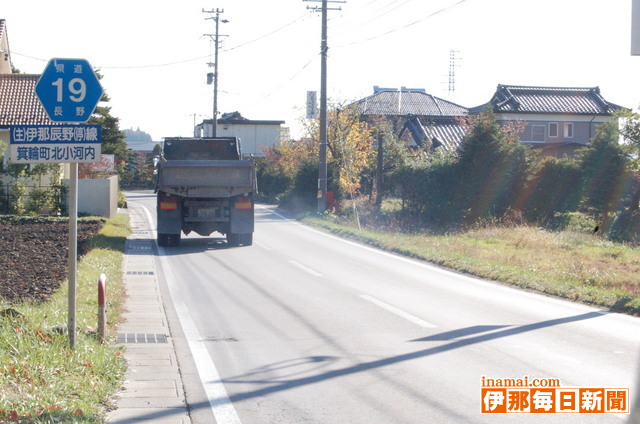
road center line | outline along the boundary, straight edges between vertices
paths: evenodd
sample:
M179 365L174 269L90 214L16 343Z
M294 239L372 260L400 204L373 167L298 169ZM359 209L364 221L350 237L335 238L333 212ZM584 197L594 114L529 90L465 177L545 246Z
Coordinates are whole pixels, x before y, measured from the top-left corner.
M317 277L321 277L324 275L320 273L298 262L294 260L289 260L289 263L293 265L303 271Z
M212 411L217 424L242 424L230 399L217 369L193 320L179 289L176 284L176 279L168 262L164 248L158 246L159 259L177 315L186 338ZM149 211L146 207L142 206L151 227L153 221ZM154 241L157 236L155 230L150 230Z
M372 303L398 316L415 324L424 328L437 328L437 326L421 319L398 308L381 301L369 295L363 294L358 296L359 297Z

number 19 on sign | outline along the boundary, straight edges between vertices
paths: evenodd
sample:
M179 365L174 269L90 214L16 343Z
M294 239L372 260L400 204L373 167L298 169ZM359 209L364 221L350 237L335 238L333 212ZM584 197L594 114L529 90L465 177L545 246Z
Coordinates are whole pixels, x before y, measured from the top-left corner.
M84 80L80 78L72 78L68 83L68 89L71 94L69 97L70 100L74 102L81 102L85 99L86 95L86 84ZM64 78L59 78L51 83L56 89L57 94L56 97L58 102L63 102L64 88Z

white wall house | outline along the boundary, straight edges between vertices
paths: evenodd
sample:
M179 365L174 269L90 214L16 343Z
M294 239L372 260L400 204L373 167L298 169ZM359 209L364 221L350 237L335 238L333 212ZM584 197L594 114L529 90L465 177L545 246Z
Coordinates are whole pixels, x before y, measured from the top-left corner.
M281 127L286 121L251 120L241 116L239 112L224 114L217 122L217 137L236 137L240 138L242 151L243 155L247 156L252 155L258 157L264 156L263 148L268 148L278 143L287 133L287 128ZM212 134L212 120L204 120L202 123L197 125L195 129L195 137L210 137Z

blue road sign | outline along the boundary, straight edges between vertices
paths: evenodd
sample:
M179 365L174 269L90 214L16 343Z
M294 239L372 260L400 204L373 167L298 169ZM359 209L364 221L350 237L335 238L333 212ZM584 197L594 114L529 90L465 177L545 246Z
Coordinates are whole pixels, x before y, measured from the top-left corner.
M98 79L88 61L84 59L72 59L54 58L49 61L35 87L35 92L51 120L55 122L84 122L88 121L102 95L103 91Z

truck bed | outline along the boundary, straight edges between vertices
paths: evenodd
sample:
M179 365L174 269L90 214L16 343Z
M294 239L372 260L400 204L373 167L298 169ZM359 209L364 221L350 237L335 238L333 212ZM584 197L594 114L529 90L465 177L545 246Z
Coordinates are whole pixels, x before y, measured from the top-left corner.
M253 161L241 160L165 160L160 165L158 171L158 183L157 190L186 197L227 197L239 194L254 192L256 188L256 179Z

